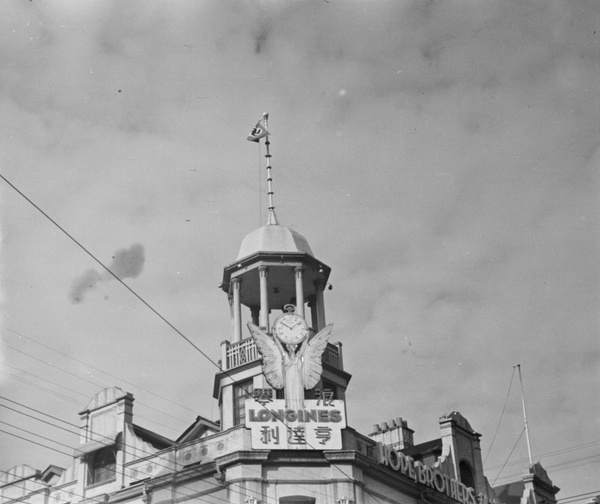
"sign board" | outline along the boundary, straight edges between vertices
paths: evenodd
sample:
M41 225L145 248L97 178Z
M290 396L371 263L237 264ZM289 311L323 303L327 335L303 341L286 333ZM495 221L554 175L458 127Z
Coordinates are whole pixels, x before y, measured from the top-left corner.
M252 432L252 449L270 449L289 450L293 449L314 450L337 450L342 448L342 437L341 432L346 425L345 403L340 400L326 400L322 399L304 400L304 408L298 410L285 408L285 399L272 399L268 401L259 401L253 398L247 398L245 402L245 420L246 428L250 428Z

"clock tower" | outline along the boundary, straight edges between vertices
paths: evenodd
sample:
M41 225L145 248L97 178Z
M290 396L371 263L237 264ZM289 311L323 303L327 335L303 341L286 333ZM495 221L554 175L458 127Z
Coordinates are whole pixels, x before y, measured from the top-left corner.
M227 294L231 313L231 338L221 343L221 371L215 375L214 397L218 399L221 413L221 429L225 430L245 423L244 399L255 390L272 388L262 373L262 357L246 326L249 321L270 335L275 330L285 338L302 338L305 329L308 342L326 326L326 319L324 295L331 269L326 264L315 257L306 239L296 231L279 224L273 208L270 208L266 225L254 230L243 239L237 259L224 268L221 289ZM315 388L305 392L306 398L314 398L324 390L330 391L337 399L345 400L345 391L351 376L343 370L342 343L328 343L322 357L323 371L321 380ZM273 395L283 399L282 392L273 390ZM291 310L288 305L293 305L293 316Z

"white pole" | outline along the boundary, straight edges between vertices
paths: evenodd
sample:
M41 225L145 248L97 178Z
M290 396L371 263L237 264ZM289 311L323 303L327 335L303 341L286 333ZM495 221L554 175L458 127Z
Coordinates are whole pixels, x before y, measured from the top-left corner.
M531 446L529 434L528 424L525 405L524 391L520 364L517 365L518 369L521 386L522 398L522 403L524 419L526 437L528 450L529 460L529 464L532 465L533 463Z

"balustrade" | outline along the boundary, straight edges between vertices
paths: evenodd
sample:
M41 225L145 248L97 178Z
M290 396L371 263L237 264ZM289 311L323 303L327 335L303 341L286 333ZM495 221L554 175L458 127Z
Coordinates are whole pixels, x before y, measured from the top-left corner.
M247 338L235 343L226 343L226 347L224 369L232 369L254 361L260 360L261 356L252 338ZM322 357L322 361L338 369L343 369L343 365L341 349L341 344L334 344L328 343Z

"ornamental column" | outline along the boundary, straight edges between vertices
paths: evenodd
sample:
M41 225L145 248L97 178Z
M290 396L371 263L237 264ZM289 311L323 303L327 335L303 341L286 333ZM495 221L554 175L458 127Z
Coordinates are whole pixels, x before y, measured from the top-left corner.
M302 266L298 266L294 268L295 278L296 302L296 314L303 318L305 317L304 302L303 279L303 272L304 268Z
M325 317L324 302L324 293L325 283L321 280L315 280L315 299L317 319L317 331L319 331L325 327L326 323Z
M242 337L241 318L241 301L240 294L241 280L238 278L233 278L231 281L231 285L233 297L232 302L232 316L233 330L232 343L236 343L241 341Z
M268 267L264 266L261 266L258 268L260 280L260 317L259 315L260 326L264 328L268 332L270 331L269 324L269 310L268 287Z
M311 329L316 332L318 332L318 322L316 306L316 298L314 295L310 295L308 299L308 307L310 308L311 320Z

